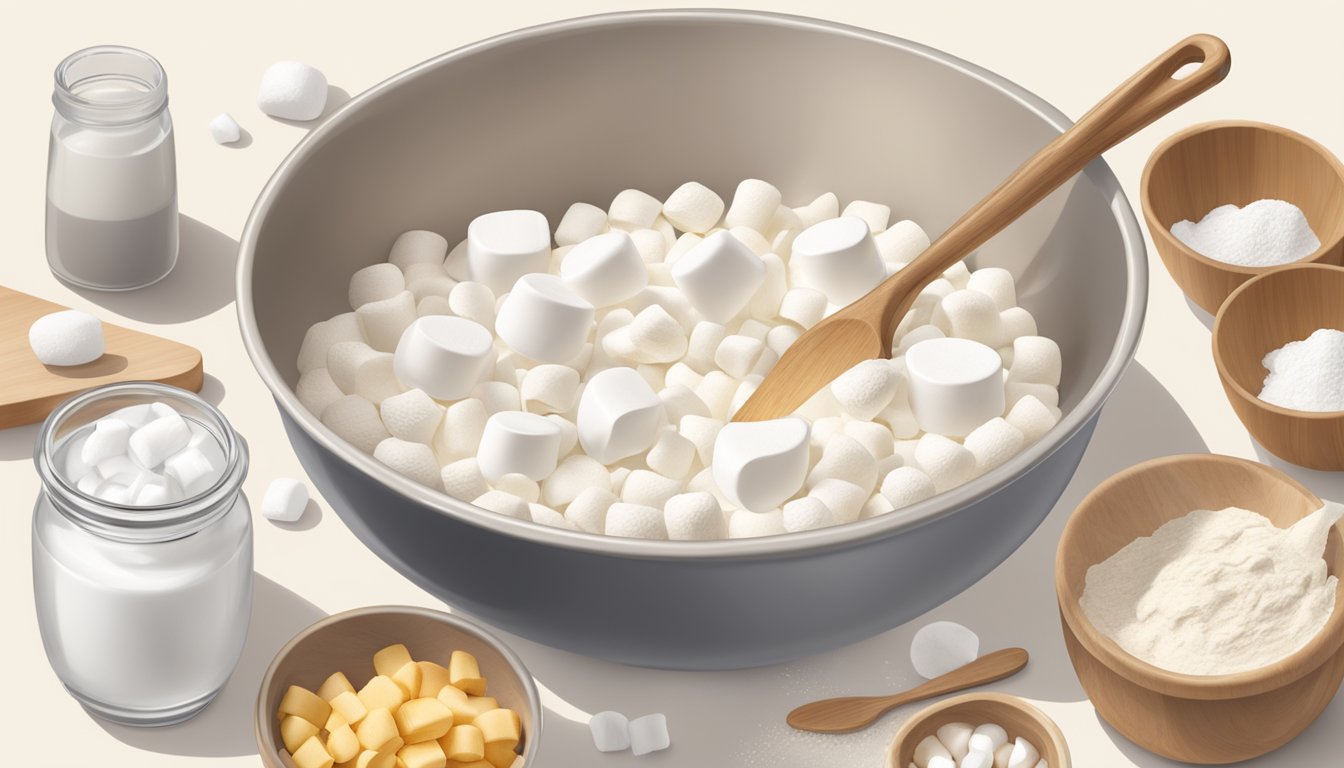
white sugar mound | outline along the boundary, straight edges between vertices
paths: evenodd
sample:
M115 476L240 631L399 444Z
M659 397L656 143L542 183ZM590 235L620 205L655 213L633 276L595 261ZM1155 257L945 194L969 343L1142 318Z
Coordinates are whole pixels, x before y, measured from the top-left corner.
M1285 264L1303 259L1320 247L1320 242L1299 207L1281 200L1262 199L1240 208L1230 204L1214 208L1197 223L1182 219L1171 227L1171 234L1198 253L1221 262L1250 267L1265 267Z
M1269 372L1264 381L1259 397L1263 401L1286 408L1303 411L1324 412L1344 410L1344 332L1332 329L1319 329L1304 340L1291 342L1267 354L1261 363Z

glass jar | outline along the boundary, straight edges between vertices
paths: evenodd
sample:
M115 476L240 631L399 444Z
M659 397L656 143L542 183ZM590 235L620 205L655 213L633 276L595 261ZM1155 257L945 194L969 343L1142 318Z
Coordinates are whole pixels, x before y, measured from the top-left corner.
M219 411L192 393L171 386L143 382L103 386L70 399L49 416L40 431L34 460L43 485L34 510L32 534L33 583L38 622L46 654L60 681L87 710L106 719L130 725L165 725L183 721L204 708L226 683L241 654L248 629L252 601L253 557L251 513L241 487L248 468L247 448ZM66 453L80 436L90 433L94 421L120 408L147 403L165 403L218 442L224 470L214 485L184 500L160 506L133 506L110 503L82 491L67 475Z
M46 214L46 251L50 268L58 278L78 286L102 290L128 290L149 285L165 277L174 267L178 253L178 222L174 138L168 103L166 74L155 58L139 50L117 46L99 46L78 51L64 60L55 70L54 106L48 164Z

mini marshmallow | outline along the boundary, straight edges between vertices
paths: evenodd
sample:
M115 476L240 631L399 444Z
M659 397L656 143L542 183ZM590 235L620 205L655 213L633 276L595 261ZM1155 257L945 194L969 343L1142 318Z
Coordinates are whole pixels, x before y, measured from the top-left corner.
M373 452L373 457L391 469L413 481L434 489L443 488L440 466L429 446L422 443L412 442L393 437L389 437L378 443Z
M641 364L636 367L637 372L641 376L652 390L659 391L665 387L665 370L661 365L647 364Z
M554 423L537 414L514 411L505 411L494 414L487 420L476 456L483 476L494 483L509 472L521 474L535 481L543 480L556 469L559 454L560 432Z
M668 428L662 431L646 455L645 460L651 470L661 475L676 478L685 477L689 472L696 455L696 445L673 429ZM666 410L666 399L663 404Z
M627 233L641 259L642 264L653 266L662 263L667 249L667 244L662 234L654 229L638 229Z
M242 133L241 127L231 115L226 112L217 115L208 123L208 129L215 143L223 145L235 143L240 140Z
M104 480L121 485L130 486L144 475L154 474L144 469L125 455L118 455L100 461L95 468L100 477Z
M975 456L975 474L980 475L1000 465L1022 450L1025 444L1025 437L1022 431L1002 418L993 418L974 430L964 439L963 446Z
M1002 726L992 723L986 723L975 728L970 738L968 746L971 752L979 751L993 754L1008 743L1008 734ZM948 622L938 622L942 624L950 624L954 627L958 627L962 630L967 629ZM978 637L977 639L977 652L978 650Z
M875 236L874 240L883 262L888 265L904 265L912 261L930 246L930 239L921 227L913 221L904 220L895 223Z
M614 231L592 237L577 244L564 256L559 272L562 281L572 291L596 307L606 307L627 301L648 285L648 274L635 243L629 234L621 231Z
M666 718L663 714L649 714L629 722L629 732L632 755L638 756L666 749L670 746L670 738Z
M822 319L825 313L827 302L826 296L819 291L803 287L795 287L786 292L782 298L779 310L779 316L796 324L805 329L809 329Z
M460 282L473 281L468 256L468 240L464 238L450 250L444 260L442 266L445 272L454 279Z
M613 199L608 212L608 219L612 227L628 231L648 228L652 226L661 212L663 205L661 201L639 190L627 189L618 193Z
M301 481L291 478L277 478L268 485L261 504L261 512L266 518L279 522L295 522L301 518L309 501L309 493L307 488Z
M836 434L826 441L821 457L807 477L807 484L810 489L826 479L837 479L844 480L860 487L864 492L865 499L877 482L877 461L857 440L844 434Z
M385 427L373 403L358 395L351 394L343 397L327 406L321 416L322 423L340 437L366 453L372 453L380 441L390 436Z
M710 410L712 416L726 421L733 397L737 390L740 382L722 371L715 370L708 373L694 389L696 396L703 401Z
M669 366L665 375L665 386L672 387L677 385L693 390L702 382L704 377L682 361Z
M1057 343L1050 338L1039 336L1024 336L1013 340L1013 366L1008 370L1007 384L1028 383L1044 384L1056 387L1060 385L1061 371L1061 354Z
M776 210L766 231L761 233L773 240L785 232L798 232L806 228L800 215L791 207L781 204ZM786 254L779 254L786 259Z
M105 347L101 321L91 314L76 310L63 310L39 317L29 328L28 337L30 346L35 355L44 365L57 366L74 366L92 362L104 355Z
M686 414L678 423L678 432L695 446L697 456L701 463L706 466L711 465L718 434L725 426L724 421L710 417L704 417L692 414Z
M662 215L674 226L683 232L703 234L716 225L723 214L725 206L724 201L712 190L700 183L692 181L683 184L672 193L662 205Z
M734 334L726 336L719 344L714 355L714 361L726 374L739 380L751 372L765 346L761 340L747 336Z
M652 305L638 312L627 328L630 342L634 345L634 360L643 363L670 363L681 359L686 353L688 346L687 338L680 324L659 305Z
M930 324L926 324L914 328L900 336L893 345L895 354L899 356L905 356L915 344L928 339L946 338L946 334L937 326Z
M454 314L477 323L487 328L494 328L496 299L494 293L482 283L470 281L463 281L454 286L448 298L450 308Z
M379 412L386 428L392 436L406 441L430 444L443 421L445 409L420 389L411 389L407 391L382 400L379 405Z
M348 312L315 324L308 329L301 344L298 360L298 368L301 373L326 366L328 351L333 344L345 341L364 341L363 332L357 316L354 312Z
M661 510L668 500L682 491L683 483L680 479L663 476L656 472L643 469L636 469L631 472L622 485L620 496L623 502L654 507Z
M299 121L309 121L320 117L325 109L328 93L328 83L324 74L312 66L296 61L278 61L269 66L262 75L257 98L257 107L265 114L278 118Z
M517 387L506 382L486 381L478 384L471 392L471 396L481 400L488 414L492 415L504 411L521 411L521 400L520 393Z
M520 392L523 407L529 412L543 414L568 412L574 406L580 382L579 372L564 365L550 364L543 364L528 370L523 376Z
M943 299L934 311L932 322L950 336L976 341L992 347L997 346L1002 334L999 311L994 299L978 291L964 289L953 292Z
M559 511L538 503L529 503L528 507L531 520L536 523L553 527L577 530L577 526L570 522Z
M602 209L588 203L576 202L567 209L555 231L555 242L560 246L575 245L605 232L607 224L607 214Z
M1059 394L1056 387L1046 384L1014 382L1005 385L1005 398L1006 410L1010 410L1021 399L1028 396L1034 397L1052 411L1057 411L1059 406ZM1060 416L1055 413L1056 419Z
M575 500L584 489L594 488L606 490L610 484L610 475L606 467L592 457L581 454L577 454L564 459L544 481L541 488L542 498L548 506L561 509Z
M859 519L867 519L887 514L893 512L896 508L882 495L878 493L870 496L863 506L860 512Z
M668 424L679 425L683 417L687 415L695 415L708 418L711 414L708 408L694 393L691 389L682 385L667 386L658 392L658 397L662 401Z
M605 532L607 512L611 506L619 501L618 497L610 491L600 487L592 487L582 490L565 508L565 518L583 531L600 534Z
M1013 405L1005 418L1006 422L1017 429L1023 434L1024 444L1034 443L1052 429L1059 419L1054 411L1034 396L1028 395L1021 398Z
M712 460L713 478L719 489L737 506L750 511L763 513L776 508L799 490L807 476L810 425L805 420L791 417L757 422L738 422L725 425L718 433L714 446Z
M659 508L623 502L617 502L610 505L606 513L604 531L606 535L648 539L667 539L668 535L664 521L663 510Z
M815 483L808 492L808 496L819 500L829 509L836 524L848 523L857 520L865 503L869 497L870 491L852 482L835 478L825 478Z
M771 329L766 338L767 349L775 353L777 358L782 356L787 349L802 335L800 330L788 325L780 325Z
M546 418L556 424L561 433L560 444L560 456L566 456L573 452L577 445L577 426L570 420L558 414L547 414Z
M685 294L675 286L666 286L650 285L625 304L634 314L652 305L660 306L688 331L701 317L696 314L696 309Z
M835 518L831 511L821 499L813 496L807 496L787 502L783 507L781 519L784 529L790 533L827 527L835 524Z
M859 442L875 459L881 460L892 455L894 442L892 432L883 425L874 422L854 420L844 424L843 433Z
M393 364L397 379L406 386L420 389L436 400L455 400L466 396L484 377L493 353L493 339L489 331L478 323L459 317L435 315L416 319L404 332L395 349Z
M881 485L880 493L890 504L894 511L933 497L938 492L934 482L926 473L916 467L902 466L891 470L884 478Z
M969 741L974 729L972 725L962 722L952 722L939 727L935 733L938 739L948 751L953 759L960 760L969 752Z
M949 761L953 759L951 753L943 743L936 736L931 734L923 739L916 745L912 757L916 765L926 767L934 757Z
M622 751L630 747L630 738L628 729L629 723L626 717L619 712L609 711L595 713L590 719L589 726L596 749L601 752L611 752Z
M857 217L849 216L824 221L812 226L800 233L793 243L790 265L795 270L802 285L821 291L830 303L841 306L851 303L868 292L885 278L886 271L866 222Z
M672 265L672 277L691 305L708 319L716 322L725 323L739 313L747 304L765 280L765 267L763 261L729 232L718 232L706 238Z
M218 466L205 452L193 447L187 447L165 459L163 463L165 474L177 482L186 497L194 497L208 490L218 481L222 468L222 461Z
M845 207L841 213L842 217L854 216L860 218L867 224L870 231L874 234L880 233L887 228L890 216L890 207L883 204L860 200L854 200Z
M448 242L442 235L428 230L409 230L399 235L391 246L387 261L402 270L409 285L416 276L432 274L444 274L443 270L448 251Z
M379 351L392 352L396 347L403 333L417 318L415 296L408 291L402 290L390 298L364 303L355 312L368 345Z
M485 423L489 415L482 400L469 398L451 404L445 410L442 424L435 437L434 447L437 455L445 462L474 456L484 430Z
M777 535L787 533L782 521L782 511L777 509L762 513L758 513L743 509L738 509L732 513L728 523L728 538L733 539L752 538Z
M727 537L727 526L720 503L712 493L701 491L678 494L671 497L664 504L665 525L668 533L668 538L674 540L704 540L721 539Z
M472 279L487 286L497 295L509 292L520 278L530 273L544 272L548 269L551 252L551 239L549 226L544 214L530 210L508 210L484 214L473 219L468 227L467 256Z
M396 266L388 263L380 263L366 267L355 272L350 281L348 295L350 306L355 310L367 303L394 298L406 288L403 272Z
M733 227L727 231L757 256L761 257L770 251L770 242L763 237L757 230L746 227Z
M1017 301L1016 296L1015 283L1011 273L1004 269L993 267L984 267L976 270L970 274L967 284L967 289L976 291L986 295L993 299L997 307L1001 312L1016 308Z
M675 243L678 238L676 229L661 213L655 220L651 228L660 233L663 237L665 251L671 248Z
M806 206L798 207L793 209L794 213L798 216L803 229L810 227L822 221L838 217L840 213L838 198L830 191L819 196Z
M471 503L476 506L509 517L530 521L532 518L528 502L514 495L500 490L491 490L474 499Z
M700 321L695 324L690 333L687 351L682 362L700 372L707 372L715 363L715 355L720 344L727 334L725 326L721 324L708 321Z
M588 381L580 398L577 424L580 442L587 453L605 465L647 450L656 439L663 414L662 402L639 374L630 368L618 367L599 372Z
M440 479L444 490L448 495L464 501L478 498L491 490L480 470L476 457L471 457L458 460L443 466L440 471Z
M402 387L394 370L394 358L392 354L378 351L361 342L340 342L331 346L328 352L327 370L333 382L343 393L360 395L371 402L379 402L402 391Z
M759 179L746 179L739 183L724 218L724 224L727 228L747 227L760 232L767 231L782 198L780 191L772 185Z
M1038 329L1034 318L1027 310L1020 307L1012 307L1000 313L1001 343L1009 345L1010 352L1012 342L1020 337L1038 335Z
M927 679L933 679L970 663L979 656L979 637L964 625L949 621L935 621L919 629L912 638L910 654L912 664L916 672ZM976 734L981 733L981 728L977 728L969 740L969 747L973 752L977 747ZM1005 733L1003 739L997 740L987 751L991 752L1007 740Z
M970 271L965 260L958 262L943 272L942 277L950 283L956 290L961 290L966 288L968 284L970 276Z
M920 427L927 432L962 437L987 420L1003 413L1005 405L1001 361L995 350L975 341L957 338L931 338L919 342L911 347L904 357L908 380L909 402Z
M93 430L87 437L82 445L80 458L85 466L95 466L112 457L125 455L132 432L131 426L122 420L111 417L104 417L95 422Z
M169 414L165 414L134 431L127 441L127 453L143 467L151 469L159 466L169 457L187 447L191 437L191 431L186 421L174 410Z
M973 477L975 470L975 457L967 448L940 434L929 433L921 437L915 449L915 458L918 465L933 481L936 489L940 493L960 485Z
M867 421L875 417L891 402L899 387L899 379L888 360L877 359L862 361L837 377L830 385L831 393L847 414L856 419Z
M673 265L683 256L704 240L700 235L689 233L685 233L678 238L668 250L664 258L664 263L669 266Z
M594 306L566 288L559 277L547 274L528 274L518 280L506 298L495 321L495 329L500 338L512 348L527 357L541 362L564 363L580 353L593 325L595 313Z
M530 505L537 504L540 499L540 483L520 473L507 473L492 483L493 489L519 497ZM530 507L530 514L534 514L535 510Z
M726 416L727 420L731 420L738 410L742 408L759 387L761 378L752 373L742 380L736 389L730 401Z
M778 255L767 252L760 256L765 267L765 276L764 280L749 304L751 316L759 320L769 321L778 316L783 297L788 290L787 267Z

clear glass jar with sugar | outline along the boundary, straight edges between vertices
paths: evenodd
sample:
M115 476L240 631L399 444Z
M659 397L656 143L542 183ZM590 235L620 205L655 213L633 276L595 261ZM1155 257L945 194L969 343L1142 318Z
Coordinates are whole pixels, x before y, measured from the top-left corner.
M253 537L250 509L241 487L249 466L246 445L218 410L191 392L160 384L132 383L103 386L72 398L49 415L40 432L34 461L43 484L33 515L32 540L34 596L42 639L50 664L66 688L87 710L106 719L130 725L166 725L186 720L205 707L226 684L242 652L251 612L253 569ZM163 441L131 440L129 451L89 465L82 450L106 416L132 426L131 436L158 418L176 418L184 420L192 442L172 455L188 457L161 471L135 467L136 458L163 446ZM152 498L141 491L152 483L169 490ZM136 505L135 498L161 503Z

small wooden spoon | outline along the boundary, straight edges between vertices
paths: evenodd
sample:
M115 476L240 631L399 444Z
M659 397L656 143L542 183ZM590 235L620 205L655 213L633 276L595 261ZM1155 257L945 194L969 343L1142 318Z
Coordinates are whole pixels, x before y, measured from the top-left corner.
M1194 35L1177 44L1127 80L1060 136L1049 143L957 221L920 256L865 295L811 328L792 344L760 386L733 417L734 422L766 420L787 415L840 374L863 360L890 356L894 328L926 286L1036 204L1112 146L1221 81L1230 69L1230 51L1220 39L1209 35ZM1201 66L1179 80L1172 77L1182 66L1196 62Z
M887 712L895 707L989 683L1009 677L1025 667L1029 658L1026 650L1019 648L1007 648L987 654L964 666L901 693L884 696L867 696L832 698L805 704L791 711L786 718L788 724L795 729L823 733L843 733L862 729L870 725Z

